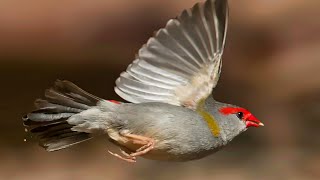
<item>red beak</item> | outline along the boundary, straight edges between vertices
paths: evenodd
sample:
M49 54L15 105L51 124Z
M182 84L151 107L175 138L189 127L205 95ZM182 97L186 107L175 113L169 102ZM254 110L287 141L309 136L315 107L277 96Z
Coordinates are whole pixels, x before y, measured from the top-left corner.
M247 128L250 127L258 127L263 126L265 125L256 118L256 117L251 114L245 119L246 126Z

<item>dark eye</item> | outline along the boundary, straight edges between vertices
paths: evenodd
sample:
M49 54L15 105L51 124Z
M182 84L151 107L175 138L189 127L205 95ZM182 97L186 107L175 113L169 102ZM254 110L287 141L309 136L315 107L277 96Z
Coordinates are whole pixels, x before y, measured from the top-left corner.
M238 112L236 115L238 118L242 120L244 115L243 112Z

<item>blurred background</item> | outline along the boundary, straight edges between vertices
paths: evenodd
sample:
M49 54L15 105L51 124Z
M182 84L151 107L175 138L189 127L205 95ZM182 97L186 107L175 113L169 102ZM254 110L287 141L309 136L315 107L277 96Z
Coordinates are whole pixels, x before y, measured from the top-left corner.
M183 179L187 180L204 179L320 179L320 50L320 1L316 0L305 1L301 0L261 1L253 0L230 0L230 21L221 79L214 93L217 100L234 104L248 108L265 124L265 128L251 129L237 138L224 149L216 154L200 160L186 163L172 163L152 161L141 159L135 165L123 162L108 154L106 138L97 139L59 152L49 153L38 147L36 142L25 133L20 116L33 109L33 100L42 96L45 89L51 86L56 79L68 79L88 91L103 98L120 100L113 91L114 81L134 58L137 51L157 29L163 27L168 19L176 17L183 9L190 7L199 0L70 0L63 1L47 0L0 0L0 7L0 110L1 114L0 139L0 179L100 179Z

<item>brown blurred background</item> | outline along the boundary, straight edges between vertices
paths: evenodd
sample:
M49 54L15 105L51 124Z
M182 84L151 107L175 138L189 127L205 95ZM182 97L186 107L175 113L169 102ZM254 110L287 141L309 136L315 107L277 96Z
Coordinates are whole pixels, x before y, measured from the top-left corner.
M77 0L56 1L52 0L0 0L0 93L1 97L0 106L1 117L0 136L0 179L110 179L243 179L320 179L320 50L320 0L284 0L278 1L230 0L230 21L221 80L215 92L216 99L246 107L265 123L265 128L251 129L237 138L228 146L216 154L201 160L184 163L168 163L140 159L136 164L127 164L107 154L107 143L105 138L82 144L60 152L48 153L41 149L24 131L20 116L33 109L33 100L42 96L45 89L51 86L55 79L66 79L74 82L84 89L100 97L112 99L119 99L113 91L114 81L133 59L137 51L157 29L164 26L167 20L176 16L185 8L191 7L198 0L93 0L89 1Z

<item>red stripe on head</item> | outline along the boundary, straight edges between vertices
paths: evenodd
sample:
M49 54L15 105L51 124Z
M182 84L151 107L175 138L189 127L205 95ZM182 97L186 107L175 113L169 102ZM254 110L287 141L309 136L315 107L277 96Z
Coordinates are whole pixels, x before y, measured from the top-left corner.
M254 116L247 110L243 108L237 107L225 107L218 110L224 115L236 114L240 112L244 114L243 115L242 120L246 122L247 127L253 126L256 127L263 126L263 124Z
M239 112L243 112L245 114L243 115L250 114L251 114L249 111L243 108L237 107L226 107L222 108L219 110L222 114L227 115L231 114L235 114Z
M121 104L121 102L114 100L107 100L110 102L117 104Z

